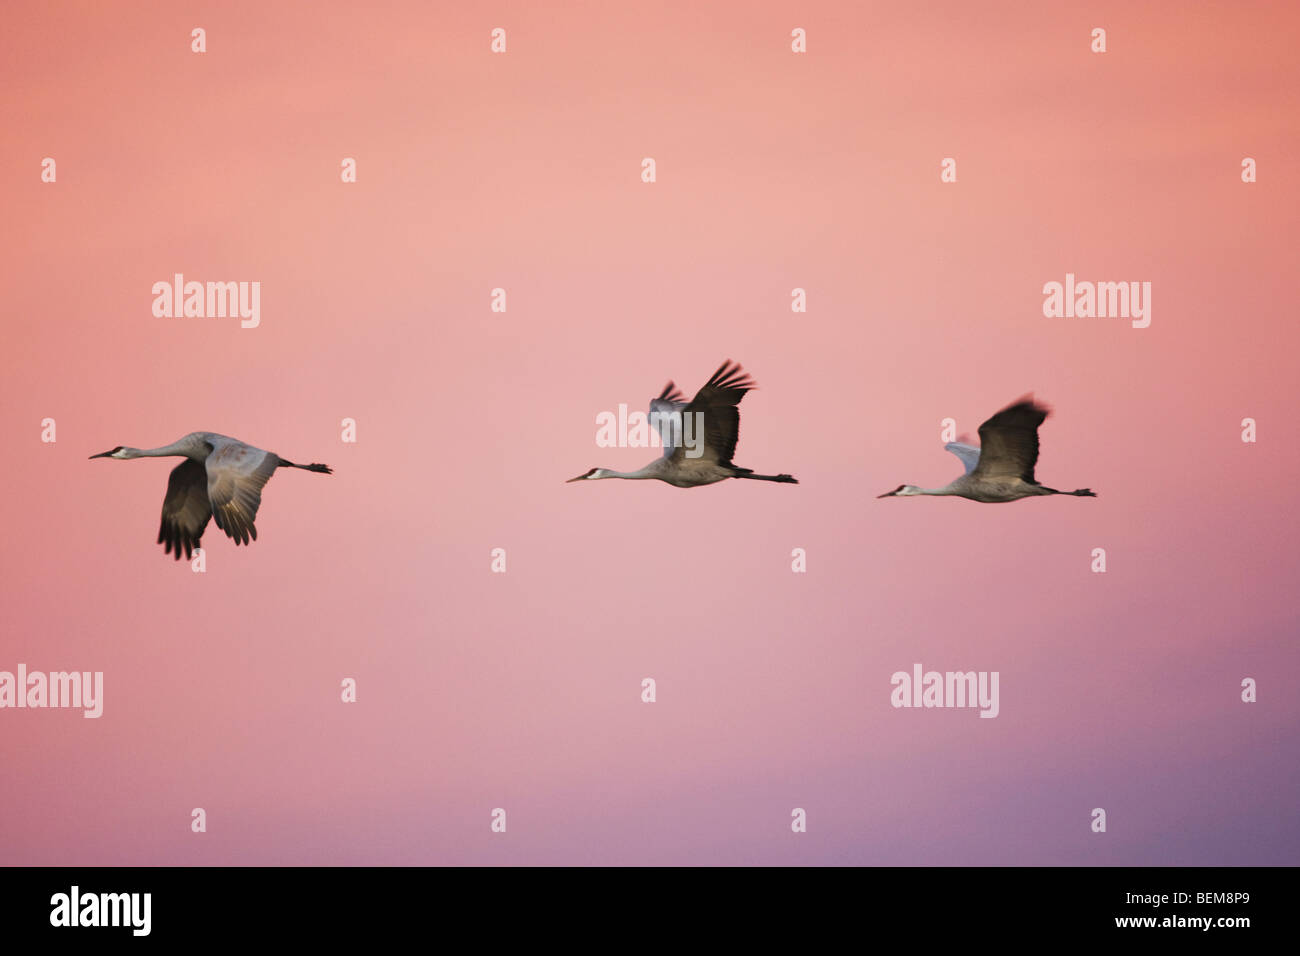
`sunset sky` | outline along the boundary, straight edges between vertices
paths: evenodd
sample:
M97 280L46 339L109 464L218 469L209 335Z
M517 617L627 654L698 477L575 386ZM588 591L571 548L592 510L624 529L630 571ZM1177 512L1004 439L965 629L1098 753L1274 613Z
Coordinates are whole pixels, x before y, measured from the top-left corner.
M8 4L0 44L4 249L0 419L7 442L0 510L0 669L103 671L103 717L56 709L0 709L0 864L1212 864L1295 864L1300 858L1295 741L1299 727L1295 256L1300 244L1300 6L1270 3L136 3L23 3ZM592 467L639 469L657 450L596 447L596 415L646 407L670 378L690 396L727 357L741 362L760 386L744 399L736 463L800 483L730 482L685 491L657 482L564 482ZM171 461L86 460L117 445L158 447L199 429L233 436L334 475L281 470L265 488L255 544L239 548L209 523L204 574L154 544ZM954 498L876 499L902 483L940 487L962 471L943 447L942 421L971 436L988 415L1030 391L1055 410L1042 428L1038 480L1100 495L987 505ZM892 708L890 675L923 668L1000 673L1000 711ZM179 273L194 281L260 282L260 320L155 317L152 286ZM1077 280L1151 283L1149 328L1122 318L1045 318L1043 287Z

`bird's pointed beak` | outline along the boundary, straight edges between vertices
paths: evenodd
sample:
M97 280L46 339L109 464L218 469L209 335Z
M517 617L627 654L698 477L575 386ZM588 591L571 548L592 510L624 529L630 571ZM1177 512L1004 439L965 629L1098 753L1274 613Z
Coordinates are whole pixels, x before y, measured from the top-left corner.
M113 452L108 450L107 452L101 453L95 455L89 456L88 460L104 457L110 457Z
M588 473L583 474L567 480L565 483L570 483L585 479Z
M878 499L881 498L894 496L898 493L895 491L891 491L885 493L881 495L876 496Z

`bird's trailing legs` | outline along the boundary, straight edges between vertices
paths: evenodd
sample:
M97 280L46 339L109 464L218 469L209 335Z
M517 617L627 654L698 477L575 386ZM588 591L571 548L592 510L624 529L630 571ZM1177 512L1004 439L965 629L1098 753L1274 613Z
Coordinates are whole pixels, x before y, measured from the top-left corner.
M279 467L292 467L319 473L332 474L332 470L328 465L317 463L308 464L308 465L297 464L277 456L279 459Z
M751 473L741 473L733 476L734 478L790 483L798 483L797 479L788 474L773 475L763 475Z

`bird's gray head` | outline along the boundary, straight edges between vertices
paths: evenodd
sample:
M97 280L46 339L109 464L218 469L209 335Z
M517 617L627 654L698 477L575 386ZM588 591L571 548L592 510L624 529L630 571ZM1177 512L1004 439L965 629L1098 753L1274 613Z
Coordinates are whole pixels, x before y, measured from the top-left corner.
M90 456L90 459L105 457L119 459L124 459L132 457L132 452L136 451L136 449L121 446L117 446L113 449L106 452Z
M921 487L905 484L898 487L898 488L890 492L877 496L879 498L895 496L909 496L923 494Z
M587 479L597 479L607 477L604 469L600 468L593 468L583 474L567 480L566 483Z

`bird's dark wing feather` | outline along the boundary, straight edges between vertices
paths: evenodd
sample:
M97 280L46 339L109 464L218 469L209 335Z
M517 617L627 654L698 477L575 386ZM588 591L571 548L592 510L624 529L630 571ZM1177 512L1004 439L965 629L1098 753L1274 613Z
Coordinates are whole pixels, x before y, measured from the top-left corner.
M656 400L658 401L679 402L684 402L684 395L676 385L670 380Z
M1039 444L1037 430L1049 414L1050 410L1027 397L1022 400L998 412L982 424L979 429L981 445L979 462L972 475L978 477L1018 477L1035 484L1034 471L1039 452Z
M215 522L236 544L247 544L258 537L254 522L260 504L261 490L280 464L278 457L272 453L242 445L234 444L217 448L206 460L207 492Z
M739 425L738 405L747 392L757 387L740 365L727 360L717 370L683 411L683 415L694 416L697 412L703 414L705 449L703 459L730 465L737 442ZM673 458L678 459L684 457L686 449L684 443L676 449ZM684 427L693 427L695 420L693 416Z
M183 548L185 559L191 558L194 549L200 547L200 539L211 514L208 496L206 470L201 463L187 459L171 471L162 509L158 543L165 544L165 554L174 552L175 560L180 560Z

